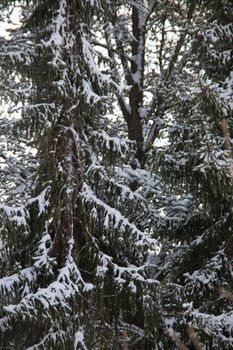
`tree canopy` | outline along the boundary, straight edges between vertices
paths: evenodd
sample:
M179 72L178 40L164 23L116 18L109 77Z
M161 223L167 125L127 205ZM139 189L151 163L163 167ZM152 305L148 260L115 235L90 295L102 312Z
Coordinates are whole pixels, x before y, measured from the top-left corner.
M229 0L112 0L24 0L20 1L6 0L0 3L1 19L9 27L7 36L0 38L0 95L3 106L0 127L1 228L0 233L0 341L2 348L19 350L62 349L139 349L163 350L172 349L232 349L233 307L232 250L232 196L233 60L233 3Z

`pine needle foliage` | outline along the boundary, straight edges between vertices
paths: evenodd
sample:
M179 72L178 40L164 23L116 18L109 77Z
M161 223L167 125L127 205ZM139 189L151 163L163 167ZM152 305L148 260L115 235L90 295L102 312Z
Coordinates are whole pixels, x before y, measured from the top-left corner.
M32 1L1 1L2 20L17 14L19 21L0 42L0 96L9 109L1 113L0 161L1 192L0 269L0 343L3 348L21 350L58 349L177 349L182 345L197 348L197 343L204 349L232 349L232 341L232 164L231 138L233 101L232 72L233 5L231 1L171 1L40 0Z

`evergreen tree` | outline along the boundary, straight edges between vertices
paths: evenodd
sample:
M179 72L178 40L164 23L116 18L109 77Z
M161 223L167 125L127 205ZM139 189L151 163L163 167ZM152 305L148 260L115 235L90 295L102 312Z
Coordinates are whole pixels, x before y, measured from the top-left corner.
M177 349L187 346L209 349L231 348L232 315L231 236L232 214L231 128L232 120L232 1L213 1L124 1L40 0L36 1L1 1L3 17L18 7L20 11L20 25L12 31L8 39L1 38L1 98L10 105L8 116L2 115L1 165L0 298L0 345L14 349Z
M232 15L233 11L232 2L226 1L203 1L197 7L197 22L192 42L190 46L190 57L186 65L190 83L180 97L180 102L172 114L175 117L168 132L170 136L171 144L162 157L163 169L180 187L189 192L192 196L191 214L185 224L181 227L174 231L175 239L179 242L179 246L175 248L166 265L166 272L173 282L178 281L183 302L189 304L189 312L177 318L177 329L183 325L192 324L201 338L204 349L232 349L232 342L230 334L232 330L232 306L231 302L232 280L231 270L232 262L232 157L231 149L232 107Z

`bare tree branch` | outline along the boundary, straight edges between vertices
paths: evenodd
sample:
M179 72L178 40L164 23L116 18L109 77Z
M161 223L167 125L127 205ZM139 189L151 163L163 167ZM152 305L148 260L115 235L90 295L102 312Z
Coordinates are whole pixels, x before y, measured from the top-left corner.
M185 30L181 33L180 37L177 42L174 52L171 58L167 69L164 73L161 78L161 85L166 85L172 76L175 66L178 60L179 54L184 44L188 31L188 25ZM166 109L163 105L162 109L161 106L164 102L163 100L159 99L159 93L158 91L159 87L157 86L154 91L154 95L147 113L147 119L149 120L152 116L157 105L156 116L162 117ZM156 127L157 121L155 120L149 132L146 140L144 146L144 151L148 150L150 146L154 141L157 135L158 131ZM196 4L193 1L190 5L187 15L187 25L189 24L192 19ZM163 45L161 42L160 51L160 64L162 64L161 59L161 50L163 49Z

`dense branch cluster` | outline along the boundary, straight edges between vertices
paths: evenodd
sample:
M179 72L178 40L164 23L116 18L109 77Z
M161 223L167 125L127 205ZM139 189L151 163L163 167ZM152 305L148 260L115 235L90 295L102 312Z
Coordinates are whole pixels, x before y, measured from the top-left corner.
M233 348L232 267L232 155L231 138L233 123L233 5L231 0L147 0L114 1L100 0L39 0L11 1L1 1L2 22L10 22L16 12L18 25L11 25L7 37L0 37L0 97L5 108L0 114L0 195L0 347L17 350L64 349L159 349L229 349Z

